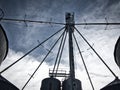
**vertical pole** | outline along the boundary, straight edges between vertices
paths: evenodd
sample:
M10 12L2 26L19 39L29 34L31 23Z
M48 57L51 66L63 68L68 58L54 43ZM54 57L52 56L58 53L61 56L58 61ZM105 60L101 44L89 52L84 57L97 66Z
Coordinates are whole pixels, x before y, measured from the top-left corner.
M69 35L69 56L70 70L70 79L71 89L69 90L74 90L74 86L75 74L74 65L74 61L73 48L73 42L72 37L74 30L74 13L66 13L66 29Z

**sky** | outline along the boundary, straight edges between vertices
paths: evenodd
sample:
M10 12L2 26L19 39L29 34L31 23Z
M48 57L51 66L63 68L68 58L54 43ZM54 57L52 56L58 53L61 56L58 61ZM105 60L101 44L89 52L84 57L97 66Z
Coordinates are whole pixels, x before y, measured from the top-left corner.
M0 0L0 7L4 12L4 18L27 19L33 20L48 21L56 22L65 23L65 13L68 12L74 12L75 16L75 23L88 22L120 22L120 1L118 0L58 0L4 0ZM0 70L2 70L9 65L15 61L23 55L34 47L40 42L41 42L58 30L64 26L62 25L44 24L28 23L20 22L0 21L1 26L2 25L6 32L9 42L9 51L7 56L5 60L2 64L0 68ZM120 71L114 60L113 51L114 53L114 47L117 40L120 35L120 29L119 31L120 26L107 26L78 26L76 25L77 28L84 36L98 53L105 61L115 73L116 75L120 77ZM37 49L5 72L2 75L15 85L20 89L22 88L40 62L44 57L46 55L47 51L46 49L50 49L50 48L61 33L51 39L47 42L43 44L44 48L42 46ZM82 51L89 71L92 78L93 84L95 86L95 90L98 90L106 85L111 82L114 78L107 68L103 65L99 59L89 47L76 32L74 32L76 36ZM53 68L53 66L58 48L59 44L58 44L34 76L30 82L26 87L25 90L39 90L40 88L42 79L49 77L49 68ZM75 66L76 78L80 80L81 80L83 90L92 90L87 76L76 46L74 45L74 50ZM69 64L68 59L68 47L67 40L65 46L63 53L61 64L60 63L61 68L68 68ZM107 21L104 19L107 18Z

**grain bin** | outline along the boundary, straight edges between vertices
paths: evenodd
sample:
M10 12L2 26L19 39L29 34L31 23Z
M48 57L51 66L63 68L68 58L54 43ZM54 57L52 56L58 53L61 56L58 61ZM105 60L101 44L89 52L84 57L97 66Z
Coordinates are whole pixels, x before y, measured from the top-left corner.
M71 81L70 77L69 79L64 80L62 84L62 90L72 90L71 87L70 79ZM82 90L81 81L77 79L72 80L74 81L73 84L74 90Z
M50 78L46 78L43 80L42 81L41 87L40 90L60 90L61 84L61 83L58 79L51 77Z
M5 58L7 54L8 50L8 40L6 36L6 34L2 26L0 24L0 65Z
M116 63L119 67L120 69L120 36L116 43L114 53L115 61Z

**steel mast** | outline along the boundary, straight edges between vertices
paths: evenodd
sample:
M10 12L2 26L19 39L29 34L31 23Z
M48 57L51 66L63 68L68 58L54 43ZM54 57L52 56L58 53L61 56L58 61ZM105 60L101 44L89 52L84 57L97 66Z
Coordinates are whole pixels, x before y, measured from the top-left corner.
M71 90L75 90L74 87L75 74L74 65L74 58L73 45L73 41L72 37L74 30L74 23L75 25L74 20L74 13L66 13L66 29L69 35L69 57L70 71L70 78Z

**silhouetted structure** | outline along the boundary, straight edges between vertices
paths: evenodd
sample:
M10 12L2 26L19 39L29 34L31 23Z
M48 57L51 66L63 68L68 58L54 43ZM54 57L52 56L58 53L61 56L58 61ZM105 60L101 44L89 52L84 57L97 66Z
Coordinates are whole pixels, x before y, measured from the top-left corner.
M6 79L0 75L0 90L20 90L18 88L11 83Z
M72 90L70 86L71 84L70 79L66 79L68 80L64 80L62 84L62 90ZM81 86L81 81L77 79L74 79L74 85L73 83L74 87L74 90L82 90L82 86L81 88L82 84Z
M100 90L120 90L120 81L117 77L116 79L103 88Z
M8 40L5 32L2 26L0 24L0 65L5 58L8 52Z
M119 66L120 69L120 36L116 43L115 48L114 55L116 64Z
M0 24L0 65L5 58L6 58L8 51L8 40L5 32L2 26ZM15 86L2 76L0 74L0 90L20 90Z
M31 22L49 24L53 24L66 25L58 31L53 34L46 39L30 50L20 58L10 65L1 71L0 74L1 74L7 70L22 59L28 55L40 46L51 38L58 33L64 29L63 33L58 38L50 49L47 49L48 52L40 63L34 71L21 90L25 90L24 89L30 81L31 79L38 70L42 64L46 59L55 46L61 38L61 41L56 58L54 66L52 73L48 73L50 74L50 78L45 78L43 81L42 79L42 84L40 90L82 90L82 88L81 81L75 78L75 74L74 59L73 41L74 39L79 52L79 54L81 58L87 74L88 76L88 78L92 87L92 90L95 90L89 73L83 56L81 52L80 48L78 44L78 42L75 36L74 31L78 31L77 32L82 38L98 57L102 62L105 65L115 78L115 80L100 90L120 90L120 81L116 75L104 61L102 58L93 47L82 34L75 26L76 25L120 25L120 23L108 23L110 22L104 23L90 23L84 22L86 23L80 23L76 24L74 21L74 13L66 13L66 23L47 22L41 21L22 20L18 19L9 19L3 18L2 20L8 21L25 22ZM69 63L70 71L68 74L64 73L58 73L59 70L58 70L64 47L67 35L68 35L69 51ZM8 41L4 31L1 25L0 28L0 64L4 60L7 54L8 50ZM5 90L20 90L12 84L7 80L1 76L0 77L0 89ZM116 63L120 68L120 38L119 38L116 44L114 54ZM67 79L66 79L62 82L55 78L59 76L62 77L66 77L67 75Z
M61 84L59 80L51 77L52 78L47 78L43 80L42 81L41 89L39 90L62 90L60 89L61 85Z

